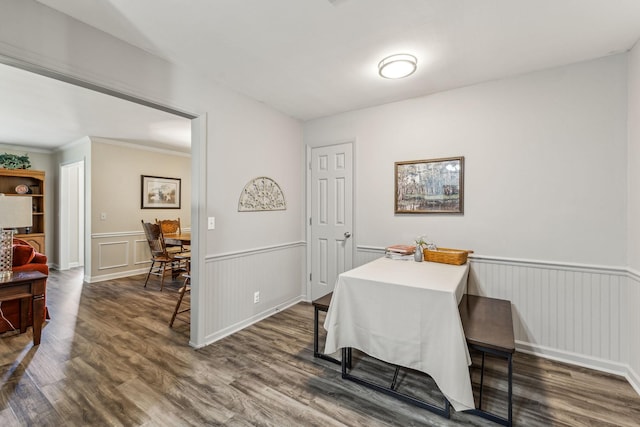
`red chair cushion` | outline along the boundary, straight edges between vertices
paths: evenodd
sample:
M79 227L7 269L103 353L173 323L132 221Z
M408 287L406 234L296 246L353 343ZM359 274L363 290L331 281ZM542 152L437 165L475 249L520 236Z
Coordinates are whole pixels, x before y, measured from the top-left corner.
M13 245L13 266L15 267L25 265L30 263L34 258L36 254L35 250L33 247L25 245Z

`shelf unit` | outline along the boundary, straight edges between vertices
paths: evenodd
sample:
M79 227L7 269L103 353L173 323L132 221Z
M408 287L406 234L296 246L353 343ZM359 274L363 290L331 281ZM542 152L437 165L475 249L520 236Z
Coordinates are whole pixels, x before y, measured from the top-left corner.
M29 242L40 253L45 254L45 172L41 171L26 169L0 169L0 193L13 197L23 197L28 196L32 197L33 211L32 229L19 228L15 237ZM29 186L30 193L26 194L16 194L16 187L21 184Z

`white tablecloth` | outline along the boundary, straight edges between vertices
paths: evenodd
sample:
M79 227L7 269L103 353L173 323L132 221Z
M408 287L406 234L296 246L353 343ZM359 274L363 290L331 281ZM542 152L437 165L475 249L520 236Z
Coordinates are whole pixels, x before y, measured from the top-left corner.
M456 266L438 263L395 260L381 258L339 275L324 326L327 331L325 353L330 354L345 346L355 348L383 361L424 372L430 375L457 411L475 408L468 367L470 359L458 310L458 303L466 291L469 265Z

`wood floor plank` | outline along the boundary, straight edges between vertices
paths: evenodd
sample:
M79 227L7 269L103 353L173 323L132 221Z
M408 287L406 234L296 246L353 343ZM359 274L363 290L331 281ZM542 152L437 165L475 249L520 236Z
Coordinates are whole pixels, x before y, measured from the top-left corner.
M73 270L66 272L52 271L48 281L47 304L52 318L44 326L41 346L33 348L31 332L0 336L0 426L46 425L85 426L195 426L208 425L241 426L496 426L492 422L469 414L452 411L450 420L341 378L340 366L313 356L313 306L301 303L204 348L189 348L189 323L176 322L173 328L167 327L182 281L168 282L163 293L154 285L143 288L144 275L92 284L82 283L82 271ZM514 359L514 417L516 426L637 426L640 419L640 397L624 378L516 352ZM506 411L506 365L502 360L487 358L483 405L497 411ZM401 391L440 402L442 396L429 378L415 371L401 370L397 384ZM394 368L354 351L354 369L380 383L389 382ZM472 379L477 388L480 372L472 367Z

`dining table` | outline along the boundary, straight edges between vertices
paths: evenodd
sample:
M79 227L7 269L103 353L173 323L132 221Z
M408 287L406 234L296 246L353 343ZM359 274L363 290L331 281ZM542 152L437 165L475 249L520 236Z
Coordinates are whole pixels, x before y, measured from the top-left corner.
M191 245L191 233L189 232L187 233L173 233L171 234L167 233L163 234L164 239L166 244L175 245Z
M471 361L458 308L458 304L467 290L468 264L454 265L431 262L419 262L380 258L339 275L325 320L324 326L327 332L324 354L332 354L341 349L343 357L343 378L354 380L353 376L347 373L345 359L353 347L370 356L396 366L408 368L425 373L432 377L445 398L446 408L419 405L448 417L450 403L456 411L470 410L475 407L469 368ZM375 388L388 394L398 394L395 390ZM365 381L358 381L363 385L372 386Z

